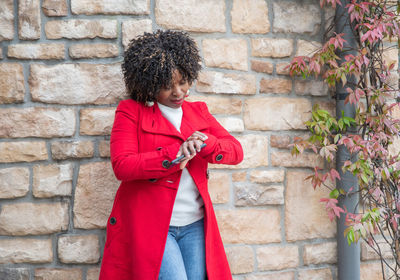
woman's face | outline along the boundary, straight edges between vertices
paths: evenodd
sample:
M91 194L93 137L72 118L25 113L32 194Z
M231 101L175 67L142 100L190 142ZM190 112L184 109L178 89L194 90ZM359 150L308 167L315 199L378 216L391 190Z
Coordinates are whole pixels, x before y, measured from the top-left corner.
M182 78L182 76L178 70L174 70L172 77L172 83L171 88L165 88L161 89L157 97L156 98L158 102L166 106L173 108L179 108L182 104L190 87L190 85L187 81Z

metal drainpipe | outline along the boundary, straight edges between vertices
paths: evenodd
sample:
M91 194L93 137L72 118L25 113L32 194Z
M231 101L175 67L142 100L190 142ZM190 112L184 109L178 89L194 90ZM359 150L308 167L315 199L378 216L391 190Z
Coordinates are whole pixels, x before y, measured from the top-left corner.
M337 227L338 275L339 280L360 280L360 243L348 245L347 239L343 234L345 227L345 215L342 214L338 220ZM349 1L347 0L341 0L342 5L337 5L335 16L335 27L336 33L344 33L343 37L346 41L343 51L337 54L342 60L346 54L358 55L356 51L351 49L356 49L357 42L353 35L352 29L347 11L345 7ZM358 190L358 185L357 178L347 171L344 175L342 171L343 161L350 160L354 161L356 158L351 158L350 154L344 146L339 146L337 151L336 168L341 176L341 180L337 180L337 189L341 188L347 192L351 187L354 190ZM354 77L348 79L348 83L344 88L340 82L336 87L336 114L339 118L343 111L345 116L355 118L355 105L343 104L347 94L345 88L351 87L351 83L356 83ZM355 211L359 200L358 194L339 198L339 206L344 207L350 212ZM357 128L353 128L349 133L355 133Z

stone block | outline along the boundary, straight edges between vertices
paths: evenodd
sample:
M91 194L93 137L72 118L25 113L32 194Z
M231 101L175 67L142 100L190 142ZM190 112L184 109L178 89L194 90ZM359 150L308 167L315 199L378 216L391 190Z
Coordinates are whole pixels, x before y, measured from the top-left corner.
M80 135L110 135L114 119L115 112L115 108L102 108L100 109L81 109L80 114Z
M304 246L303 255L303 260L305 265L320 264L324 264L328 263L331 264L335 264L337 261L337 243L335 242L325 242L327 243L312 244L308 244Z
M92 43L94 44L79 44L71 45L69 48L69 53L70 57L75 59L86 58L98 58L117 57L119 54L119 50L117 45L113 44L98 43L96 44Z
M397 137L394 137L393 141L388 147L389 155L394 156L398 155L400 152L400 140L399 136L395 136Z
M69 104L67 105L78 104L113 104L124 98L125 94L125 87L123 82L121 68L119 63L111 64L95 64L81 63L79 64L67 64L47 65L35 64L31 65L29 81L30 89L33 101L48 103Z
M290 151L275 151L271 153L271 163L273 166L290 167L308 167L313 168L316 166L323 168L324 164L323 158L317 154L313 153L306 153L300 154L296 156L292 155Z
M75 127L76 123L74 110L67 108L49 108L30 107L26 108L3 108L0 112L0 137L7 138L36 137L48 138L72 136L75 132Z
M52 158L57 160L61 160L79 158L88 158L93 157L94 153L94 145L92 141L59 141L51 143L51 148Z
M19 59L47 59L45 60L54 59L65 59L65 49L64 44L46 43L41 43L39 44L13 44L8 46L8 51L6 56Z
M244 130L244 124L242 119L241 118L233 117L216 117L217 120L227 131L232 132L243 132Z
M40 0L19 0L18 3L18 19L19 35L19 39L26 40L33 40L40 39L41 22L40 13Z
M23 197L28 193L29 189L29 169L24 167L12 167L8 168L0 169L0 198L12 198Z
M0 264L21 263L47 263L51 262L53 258L52 243L51 239L14 238L15 239L0 239Z
M322 81L296 81L295 84L295 91L297 95L302 95L321 96L327 96L329 91L328 90L328 85Z
M392 259L393 259L393 253L391 249L389 244L382 238L378 237L375 237L377 241L378 244L374 244L373 248L364 241L361 242L361 260L365 261L368 260L380 260L380 256L376 253L376 250L380 251L382 256L387 260ZM379 245L379 250L378 248Z
M40 197L42 198L46 197L63 196L70 196L72 191L73 170L73 166L71 163L59 165L58 164L44 165L37 165L33 167L33 195L36 197Z
M100 258L100 252L99 239L97 235L64 235L59 237L58 242L58 246L57 250L58 256L61 262L64 263L78 264L79 263L97 263Z
M314 41L298 40L297 45L297 50L295 56L308 56L310 57L316 52L320 49L322 48L322 44L320 42Z
M12 40L14 36L14 1L12 0L3 0L1 5L0 8L0 42L4 40ZM0 77L2 76L1 74Z
M22 65L17 63L0 63L0 104L9 103L19 103L23 102L24 98L25 91L23 70Z
M101 268L96 267L94 268L89 268L87 271L87 273L86 280L97 280L99 279L100 269Z
M298 267L299 263L299 250L298 246L294 245L288 245L284 246L281 245L277 246L273 246L261 247L257 248L257 257L258 269L261 271L275 270L279 270Z
M130 41L140 35L142 35L146 32L151 33L152 31L152 21L149 19L142 19L136 20L127 20L122 22L122 43L125 49L126 49Z
M235 33L266 33L270 31L270 23L268 15L268 8L267 3L263 0L233 0L233 6L231 12L231 17L232 31Z
M287 94L291 92L292 88L292 81L288 79L276 78L263 78L260 83L260 93L268 93L283 94Z
M274 134L273 133L270 137L270 143L271 147L283 149L287 149L291 147L288 146L293 142L290 135L284 135L278 134L280 135Z
M290 272L280 272L264 274L254 275L256 274L252 275L246 276L245 280L295 280L295 275L293 271L288 271Z
M399 50L396 44L391 46L386 46L386 47L383 52L383 60L384 60L386 65L389 66L390 64L394 64L394 69L398 69L399 61Z
M273 63L267 61L253 60L251 62L251 70L258 72L269 74L272 74L273 72Z
M112 2L105 0L71 0L71 10L73 14L83 14L87 15L104 14L110 14L117 15L121 14L134 15L141 15L150 13L150 0L137 0L133 1L127 0L113 0Z
M363 280L371 280L384 279L383 276L381 268L381 263L379 262L369 262L367 263L361 263L360 268L360 279Z
M225 68L230 69L248 71L247 54L247 44L246 40L233 38L234 39L204 39L202 43L203 45L203 55L206 67L210 67Z
M227 244L230 243L263 244L273 242L281 242L281 231L279 210L274 208L266 209L248 209L222 210L216 210L216 215L221 235L223 242Z
M5 235L21 236L24 235L36 235L49 234L62 231L67 229L69 220L68 204L59 202L55 203L29 203L3 204L0 214L0 234Z
M99 142L98 147L99 153L101 157L110 157L110 141L108 140L103 140Z
M319 32L321 23L321 10L318 4L310 4L302 2L277 1L273 3L274 18L273 25L273 33L303 33L313 35L317 34Z
M208 96L191 95L185 100L193 102L199 101L204 102L207 104L208 109L211 114L227 114L231 115L240 114L242 110L242 103L241 99L237 98L226 97Z
M243 172L236 172L232 173L232 181L235 182L242 182L246 181L247 177L247 173L245 171Z
M258 57L266 57L279 58L288 57L292 54L293 50L293 39L265 38L252 38L251 41L252 51L252 55Z
M0 142L0 163L17 162L30 162L42 160L47 160L48 156L46 147L46 143L44 141L36 142Z
M42 7L43 13L47 16L66 16L68 15L68 11L67 2L66 0L43 0Z
M200 92L212 93L223 94L243 94L247 95L256 93L256 77L252 75L246 74L226 73L211 71L203 71L205 72L200 72L196 86L196 90Z
M322 269L310 269L300 270L298 276L298 280L332 280L333 278L331 270L328 268L324 268Z
M280 169L276 169L272 170L252 170L250 174L250 181L256 183L262 183L260 184L270 183L283 182L284 180L284 170Z
M96 20L82 19L71 19L67 20L55 20L46 22L45 27L45 32L47 39L59 39L63 38L70 39L92 39L96 37L106 39L113 39L117 38L117 20L105 19Z
M276 66L276 73L279 75L288 75L290 74L289 67L288 67L290 63L288 62L280 62L282 63L277 63Z
M36 268L35 271L35 280L78 280L82 279L82 270L78 268Z
M284 186L279 184L270 185L250 184L244 184L246 185L235 186L235 206L249 206L272 205L279 205L284 204Z
M210 177L208 183L208 188L211 199L214 205L215 204L225 203L229 202L230 192L230 185L229 174L227 173L220 172L216 172L212 171L214 172L210 172Z
M1 267L0 270L0 279L9 280L29 280L30 278L29 273L29 269L27 268L17 268L5 267Z
M309 172L303 171L287 171L287 182L285 198L285 218L286 240L290 242L300 240L320 238L331 238L335 236L336 232L336 223L330 221L326 212L324 204L320 202L320 199L324 197L328 197L329 191L327 188L318 188L314 190L310 182L304 180L309 174Z
M156 23L164 28L171 29L176 29L197 32L226 32L225 19L225 1L205 0L155 0L155 13Z
M266 136L252 134L248 134L243 136L237 136L236 138L241 144L243 149L244 157L243 161L240 164L236 165L211 164L210 167L215 168L226 168L235 169L252 168L262 166L268 166L268 140Z
M75 228L93 229L96 228L105 228L109 214L110 214L115 194L119 186L119 183L115 177L113 171L109 162L97 162L81 165L80 167L77 184L75 191L74 216L74 224Z
M252 272L254 269L254 259L255 261L253 250L250 246L236 246L234 247L226 247L225 249L227 257L231 271L232 274L240 274Z
M263 97L261 98L255 98L246 100L245 103L244 118L245 128L252 130L278 130L305 129L304 122L310 119L312 106L310 100L303 98L270 97Z

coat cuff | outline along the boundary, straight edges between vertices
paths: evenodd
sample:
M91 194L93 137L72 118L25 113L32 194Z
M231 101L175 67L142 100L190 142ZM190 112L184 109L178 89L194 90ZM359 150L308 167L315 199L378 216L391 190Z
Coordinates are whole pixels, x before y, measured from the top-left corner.
M208 139L203 142L206 144L206 148L205 146L200 152L199 155L202 157L206 157L210 155L215 149L216 143L217 143L217 139L214 135L202 132L206 135L207 135Z

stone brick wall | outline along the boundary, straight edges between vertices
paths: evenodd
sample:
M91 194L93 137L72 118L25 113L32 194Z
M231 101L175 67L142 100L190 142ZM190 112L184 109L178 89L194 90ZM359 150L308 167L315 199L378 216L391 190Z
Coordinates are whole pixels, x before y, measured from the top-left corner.
M236 280L253 280L270 279L279 280L336 279L336 263L335 224L329 222L319 201L322 191L314 191L303 179L314 164L325 165L320 159L308 153L293 159L287 146L295 135L305 135L303 121L309 118L312 104L317 102L334 111L334 104L325 85L319 81L303 81L289 77L286 66L293 56L310 53L321 44L323 33L334 11L320 9L318 1L258 0L25 0L0 0L0 279L97 279L105 238L105 225L118 184L111 170L108 141L116 106L124 94L120 65L124 49L131 38L144 32L164 28L187 30L195 38L201 51L204 69L192 90L191 100L206 101L210 110L222 124L240 140L245 152L245 160L238 167L211 165L210 191L232 272ZM373 252L363 245L362 279L379 279L380 267ZM397 51L388 57L397 61Z

